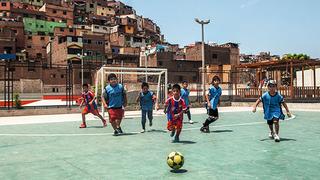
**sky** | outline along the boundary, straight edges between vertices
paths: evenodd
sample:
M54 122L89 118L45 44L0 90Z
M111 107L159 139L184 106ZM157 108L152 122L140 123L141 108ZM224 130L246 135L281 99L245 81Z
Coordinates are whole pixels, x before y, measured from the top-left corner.
M180 44L181 47L201 40L201 26L194 21L194 18L204 19L210 19L211 23L205 26L205 42L214 42L220 44L230 42L239 43L241 53L250 54L257 54L260 52L271 52L271 54L282 55L288 53L303 53L315 58L320 58L320 0L120 0L124 3L133 7L136 11L138 15L152 19L161 29L161 33L165 35L166 41L173 44Z

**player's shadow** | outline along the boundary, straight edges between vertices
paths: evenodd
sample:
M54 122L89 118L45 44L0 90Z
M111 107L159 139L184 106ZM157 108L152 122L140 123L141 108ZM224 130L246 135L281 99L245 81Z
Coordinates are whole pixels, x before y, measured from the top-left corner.
M185 173L189 171L185 169L179 169L177 170L170 170L170 172L175 173L179 173L177 174L181 173Z
M121 133L123 134L112 135L115 136L125 136L134 135L141 134L139 133Z
M104 128L102 125L100 126L88 126L85 128Z
M190 122L186 121L182 123L185 124L190 124L190 125L195 124L199 123L200 122L195 122L195 120L192 124L188 123Z
M215 131L211 131L209 132L216 133L220 133L229 132L233 132L233 130L213 130Z
M296 139L286 138L280 138L280 142L283 141L298 141ZM274 141L274 139L269 138L265 138L260 140L261 141L266 141L271 140L269 141Z
M160 130L153 129L146 131L149 133L166 133L168 132L164 130Z
M172 143L181 144L194 144L197 142L185 140L179 140L181 141L176 142L178 141L172 141Z

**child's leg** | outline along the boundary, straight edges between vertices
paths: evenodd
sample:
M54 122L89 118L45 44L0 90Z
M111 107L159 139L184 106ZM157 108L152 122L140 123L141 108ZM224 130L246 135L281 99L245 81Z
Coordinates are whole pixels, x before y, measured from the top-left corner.
M150 110L146 113L148 113L149 125L152 126L153 114L153 110Z
M273 122L275 127L275 131L278 136L279 132L279 119L273 119Z
M141 119L142 129L145 130L146 116L147 111L146 110L142 110L142 115Z
M267 123L269 127L271 133L272 132L273 133L274 132L273 127L273 120L268 120Z
M82 114L82 124L86 124L86 120L85 115L87 114L83 113Z
M187 114L189 121L191 120L191 116L190 109L188 109Z

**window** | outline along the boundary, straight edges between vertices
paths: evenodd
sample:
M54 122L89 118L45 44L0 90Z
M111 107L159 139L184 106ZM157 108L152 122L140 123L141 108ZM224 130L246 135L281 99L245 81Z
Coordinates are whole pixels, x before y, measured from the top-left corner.
M44 26L42 25L40 25L40 28L44 28Z
M64 32L64 28L62 27L60 27L60 32Z
M158 64L159 66L163 66L163 62L161 61L159 61Z
M81 26L81 29L85 29L85 26Z
M32 36L28 36L28 40L32 40Z
M99 29L99 26L94 26L95 29Z
M60 77L63 79L64 77L64 75L62 73Z
M63 15L67 15L67 12L65 11L63 11Z
M45 37L40 37L40 40L45 40Z
M29 60L28 65L28 69L29 73L30 71L35 72L35 62L30 62Z
M94 4L90 4L90 8L94 8Z
M1 6L6 6L6 3L3 2L2 4L1 2Z
M55 88L52 88L52 92L55 92Z
M102 16L104 16L104 13L101 13Z
M58 12L55 10L53 10L53 14L56 14Z
M39 35L45 36L45 32L43 32L39 31L38 34Z
M50 76L51 78L55 78L57 76L55 74L51 74Z
M218 55L216 54L212 54L212 58L215 59L217 59Z
M92 41L89 39L87 41L88 44L91 44Z
M32 48L29 44L29 46L26 47L30 49Z
M36 56L38 58L42 58L42 54L41 53L37 53Z
M51 21L54 22L56 21L52 18Z
M78 54L82 54L82 49L70 48L68 48L68 54L77 55Z
M73 29L71 28L70 27L69 32L73 32Z

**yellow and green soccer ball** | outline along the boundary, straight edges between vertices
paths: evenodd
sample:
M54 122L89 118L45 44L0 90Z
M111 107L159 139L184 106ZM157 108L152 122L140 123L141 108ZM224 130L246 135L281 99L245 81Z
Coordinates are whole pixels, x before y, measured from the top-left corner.
M174 152L176 151L172 152L168 155L167 160L167 162L168 166L175 170L176 170L180 169L183 165L184 163L184 159L183 155L179 152Z

